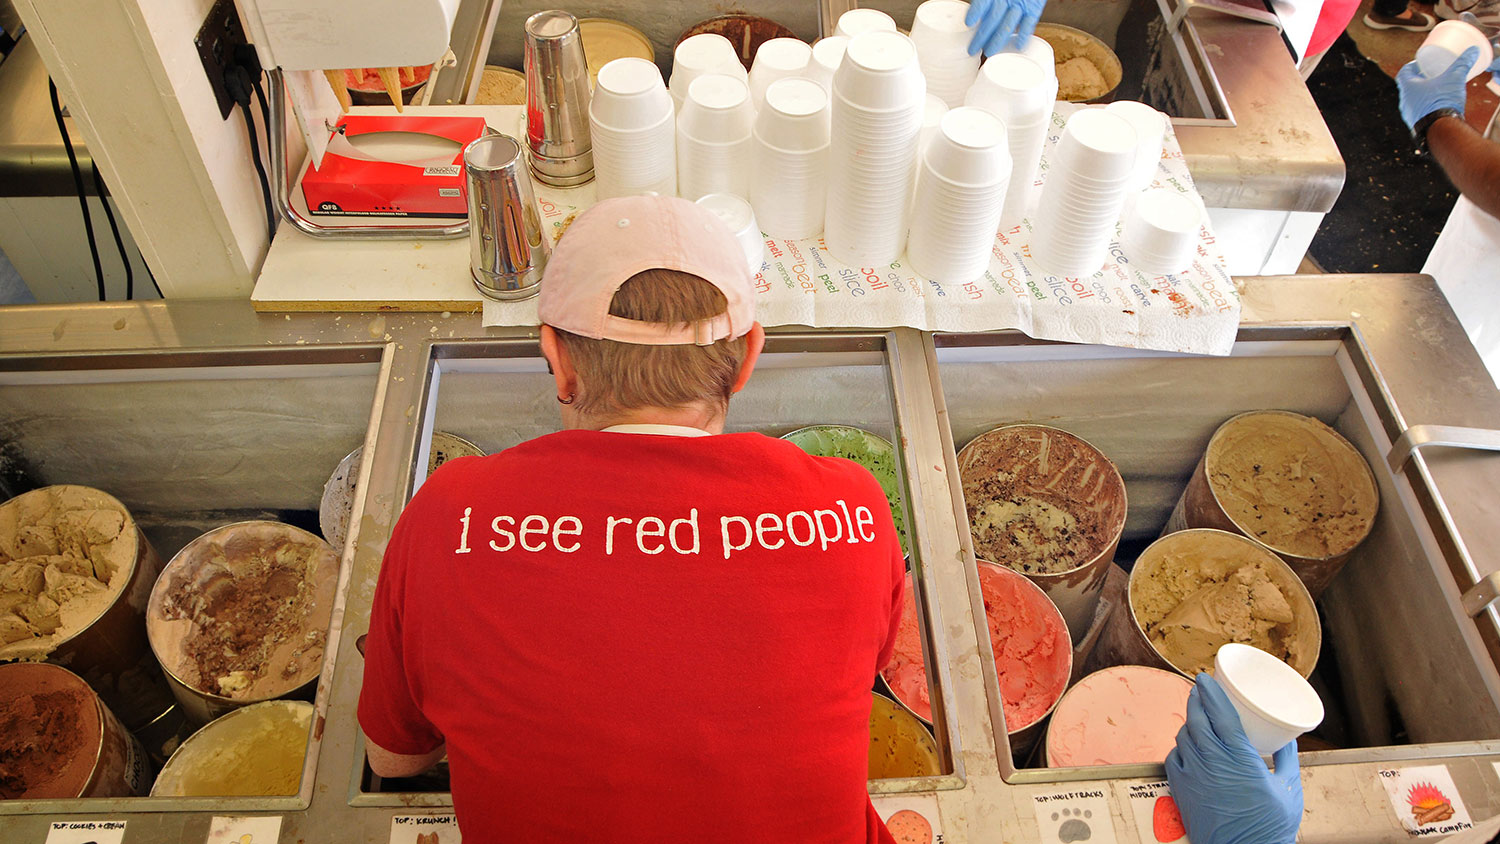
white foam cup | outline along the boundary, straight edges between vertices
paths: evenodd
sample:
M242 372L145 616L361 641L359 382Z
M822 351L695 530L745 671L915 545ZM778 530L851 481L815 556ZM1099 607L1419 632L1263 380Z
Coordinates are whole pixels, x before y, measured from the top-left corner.
M978 76L965 97L964 104L984 108L1004 120L1009 128L1014 123L1029 123L1049 118L1056 100L1057 79L1038 62L1022 53L1000 53L991 57L981 66Z
M707 208L726 223L740 244L752 275L759 272L763 264L764 244L751 204L741 196L725 193L706 194L696 200L698 204Z
M811 80L796 78L779 80L767 88L764 108L756 112L755 133L767 146L781 150L798 151L821 149L828 145L830 129L829 114L829 98L827 92Z
M763 106L767 88L777 80L805 76L808 66L812 59L810 45L793 38L778 38L766 41L757 50L748 78L752 101L757 110Z
M865 8L866 9L852 9L842 14L836 23L835 34L849 38L868 32L878 31L897 32L897 28L893 19L887 14L878 10Z
M925 160L934 173L954 183L965 185L990 185L1007 181L1010 173L1010 161L1005 127L997 117L982 109L971 107L962 107L946 112L939 124L939 129L926 147Z
M872 31L850 39L843 61L834 74L833 89L851 105L861 109L878 111L920 108L925 94L925 83L918 64L916 50L909 38L896 32Z
M1130 263L1148 274L1156 275L1179 272L1191 264L1204 211L1192 197L1167 188L1155 188L1141 193L1126 216L1124 226L1123 245Z
M928 0L917 7L910 36L917 49L920 65L926 80L929 93L938 96L952 108L961 105L979 70L981 59L979 55L969 55L967 47L973 32L964 22L969 6L959 0Z
M1129 122L1137 133L1137 146L1134 169L1129 184L1130 190L1142 190L1150 186L1158 171L1163 147L1167 119L1164 114L1143 103L1132 101L1117 101L1105 107L1106 112L1120 116Z
M1008 47L1005 52L1011 51L1018 52L1037 62L1041 66L1050 74L1054 76L1056 71L1055 58L1055 53L1051 44L1044 39L1035 35L1028 37L1026 42L1018 51Z
M1494 59L1494 50L1488 39L1481 30L1461 20L1447 20L1439 22L1428 34L1416 53L1415 58L1423 75L1430 78L1444 72L1470 46L1478 47L1479 52L1477 60L1467 73L1466 80L1471 80L1487 70Z
M807 77L816 82L826 89L831 89L833 82L833 76L844 57L849 39L844 36L835 35L820 39L812 45L812 54L806 73Z
M619 132L626 132L654 127L672 112L673 103L656 65L643 59L631 57L617 59L606 64L600 69L590 104L590 115L597 123Z
M1275 656L1248 645L1233 643L1221 646L1214 659L1214 675L1238 713L1243 727L1253 748L1262 755L1270 755L1301 735L1317 727L1324 718L1324 706L1313 687L1294 669Z
M1069 117L1057 146L1055 166L1060 166L1086 178L1104 182L1122 181L1128 179L1133 172L1137 147L1137 134L1129 122L1119 116L1100 109L1081 109Z
M713 33L701 33L683 40L674 51L674 60L668 88L679 108L685 100L691 84L698 77L709 74L723 74L737 77L743 80L747 78L747 73L740 61L733 45L726 37Z
M754 113L746 83L734 77L720 74L709 74L694 80L678 117L678 129L701 143L718 144L730 144L742 142L748 138L753 127Z

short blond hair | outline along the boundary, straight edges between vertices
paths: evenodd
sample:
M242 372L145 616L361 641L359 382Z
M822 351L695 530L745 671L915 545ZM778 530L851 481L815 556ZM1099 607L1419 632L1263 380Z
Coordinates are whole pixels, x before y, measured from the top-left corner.
M575 409L584 414L605 415L648 407L679 408L706 401L726 408L747 350L746 338L724 339L709 345L643 345L587 338L558 329L558 337L567 350L583 386L575 400ZM668 269L651 269L636 274L619 286L611 301L610 314L624 318L681 326L725 312L728 303L720 289L696 275Z

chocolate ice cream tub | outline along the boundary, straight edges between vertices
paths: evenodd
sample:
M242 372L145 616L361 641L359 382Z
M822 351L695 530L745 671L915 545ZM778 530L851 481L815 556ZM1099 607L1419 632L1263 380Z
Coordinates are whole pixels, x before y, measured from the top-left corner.
M1285 562L1264 547L1240 535L1212 529L1193 529L1162 536L1144 551L1131 570L1126 603L1115 611L1097 646L1103 665L1139 664L1178 672L1191 679L1201 672L1212 672L1213 657L1221 645L1233 642L1255 646L1278 657L1307 678L1317 663L1321 645L1321 625L1310 593Z
M1353 550L1371 533L1378 508L1378 492L1369 464L1349 442L1320 420L1285 411L1258 411L1237 415L1221 425L1212 437L1168 523L1163 534L1193 528L1214 528L1244 535L1268 547L1291 566L1315 600L1344 566Z
M0 504L0 661L43 659L65 667L81 676L130 729L147 724L171 707L172 699L147 643L145 613L152 586L162 568L160 559L125 506L107 492L79 485L56 485L33 490Z
M145 793L147 773L145 752L93 689L77 675L59 666L42 663L0 664L0 799L32 800L138 796Z
M292 695L313 687L321 671L338 577L339 555L319 537L289 525L268 521L249 521L219 527L190 542L167 565L152 592L147 615L147 628L152 648L172 685L172 690L187 717L200 724L245 705Z
M299 793L315 706L306 702L276 700L245 706L221 716L192 735L172 754L151 788L151 796L293 796Z
M1060 610L1076 642L1088 631L1126 521L1126 487L1117 469L1105 455L1081 438L1060 429L1039 425L1013 425L996 428L971 440L958 454L958 465L976 558L996 562L1021 573L1038 585Z

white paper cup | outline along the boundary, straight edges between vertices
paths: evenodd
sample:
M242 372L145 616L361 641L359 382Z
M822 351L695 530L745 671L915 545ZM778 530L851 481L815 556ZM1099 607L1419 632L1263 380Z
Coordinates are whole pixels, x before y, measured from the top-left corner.
M1493 47L1483 33L1474 26L1459 20L1440 21L1428 34L1416 53L1416 60L1423 75L1429 78L1443 73L1470 45L1478 48L1479 56L1468 72L1465 80L1471 80L1487 70L1494 59Z
M836 23L835 34L849 38L868 32L882 31L896 33L897 29L895 22L888 14L875 9L853 9L842 14Z
M812 45L812 55L806 72L807 76L827 90L831 90L835 73L844 57L849 39L844 36L835 35L820 39Z
M686 38L676 47L669 87L670 93L679 107L685 100L692 82L699 77L708 74L722 74L739 77L742 81L747 78L747 73L740 61L733 45L726 37L712 33L703 33Z
M758 48L748 76L748 82L753 105L758 110L763 107L766 91L770 85L778 80L805 76L808 66L812 59L811 46L795 38L778 38L766 41Z
M849 103L863 109L875 111L903 109L920 106L925 95L925 82L921 73L915 48L908 37L895 32L873 31L850 39L844 58L834 75L833 89Z
M1233 643L1221 646L1214 659L1214 675L1239 714L1243 728L1255 750L1262 755L1270 755L1301 735L1317 727L1324 718L1324 706L1313 687L1294 669L1275 656L1248 645Z
M673 102L655 64L640 58L629 57L613 60L600 69L590 104L591 119L618 132L625 132L653 127L672 114Z
M724 193L702 195L696 203L709 209L725 223L735 235L743 251L752 275L759 272L763 264L764 244L751 204L741 196Z
M1105 111L1123 118L1129 122L1137 135L1137 146L1134 169L1128 187L1134 192L1150 187L1156 176L1162 153L1167 119L1164 114L1143 103L1132 101L1117 101L1105 107Z

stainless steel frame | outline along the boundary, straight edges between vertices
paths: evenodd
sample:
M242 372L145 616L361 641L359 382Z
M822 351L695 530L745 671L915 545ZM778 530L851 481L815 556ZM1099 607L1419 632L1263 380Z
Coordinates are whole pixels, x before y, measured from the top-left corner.
M276 813L283 817L282 841L384 841L395 815L449 811L447 794L384 794L365 791L361 741L354 714L362 670L354 641L364 628L381 553L395 519L414 486L445 376L497 365L534 367L536 333L525 329L483 329L476 315L396 314L256 314L245 302L176 302L0 309L0 403L11 381L109 369L327 364L357 360L380 365L365 440L367 459L356 489L356 529L346 549L339 617L318 699L321 727L298 798L111 800L0 804L0 841L43 841L50 821L64 818L125 819L128 841L204 841L212 815ZM953 773L932 780L873 783L872 793L932 793L942 810L944 840L957 843L1040 838L1031 798L1088 784L1106 794L1117 840L1142 840L1126 801L1129 787L1160 775L1154 765L1126 769L1016 770L995 736L1001 710L987 640L980 640L978 589L954 497L951 416L935 361L938 344L951 342L910 330L833 332L773 331L771 359L796 365L803 356L857 366L887 366L892 418L906 478L913 529L940 672L938 685ZM1244 342L1321 350L1362 404L1350 411L1379 455L1417 424L1491 428L1500 417L1500 397L1434 283L1416 276L1240 278ZM1393 633L1406 636L1425 671L1459 670L1492 678L1500 655L1500 632L1492 606L1469 623L1460 598L1500 566L1500 521L1493 516L1500 475L1500 456L1450 448L1414 452L1402 474L1385 473L1387 504L1425 564L1380 575L1408 579L1448 630L1462 630L1462 647L1450 647L1448 634L1423 651L1426 631L1382 607ZM1307 807L1301 840L1308 842L1406 841L1380 785L1377 768L1415 764L1446 764L1475 819L1500 813L1500 735L1475 739L1304 754ZM1096 359L1123 356L1182 358L1036 342L1014 331L958 338L973 345L1010 347L1008 354ZM1429 707L1439 719L1455 702L1433 698ZM1472 690L1481 703L1496 694L1493 685Z

